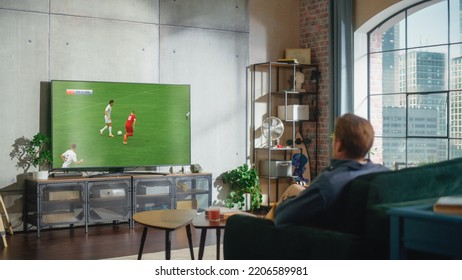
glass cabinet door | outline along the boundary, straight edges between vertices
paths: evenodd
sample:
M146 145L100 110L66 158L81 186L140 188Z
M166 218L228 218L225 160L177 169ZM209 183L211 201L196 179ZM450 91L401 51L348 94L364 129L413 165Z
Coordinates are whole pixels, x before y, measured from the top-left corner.
M68 184L47 184L39 186L42 199L41 199L39 212L41 217L40 222L41 226L45 225L60 224L75 224L84 223L85 211L84 213L85 190L84 183L70 183Z
M171 179L167 178L160 178L158 179L134 179L134 213L139 212L151 210L167 209L171 209L173 204L173 196L172 192L173 184Z
M119 221L126 221L131 219L131 194L130 196L131 188L131 178L109 181L108 180L99 182L88 182L88 223L94 223L108 221L118 222Z

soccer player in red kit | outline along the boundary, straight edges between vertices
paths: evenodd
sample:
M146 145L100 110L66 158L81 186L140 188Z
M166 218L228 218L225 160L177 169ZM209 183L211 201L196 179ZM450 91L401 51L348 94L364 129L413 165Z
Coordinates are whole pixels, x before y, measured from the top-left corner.
M135 112L133 110L128 117L128 118L125 125L126 132L124 136L123 143L123 144L127 144L128 137L134 135L134 131L136 120Z

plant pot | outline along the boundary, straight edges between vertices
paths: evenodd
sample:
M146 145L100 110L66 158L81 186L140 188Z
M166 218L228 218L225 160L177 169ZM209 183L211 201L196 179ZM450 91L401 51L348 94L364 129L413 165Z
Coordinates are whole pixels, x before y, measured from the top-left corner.
M244 193L244 202L245 200L244 209L242 210L246 211L250 211L251 205L251 195L248 193Z
M45 180L48 179L49 173L48 171L34 171L33 174L33 179L41 180Z

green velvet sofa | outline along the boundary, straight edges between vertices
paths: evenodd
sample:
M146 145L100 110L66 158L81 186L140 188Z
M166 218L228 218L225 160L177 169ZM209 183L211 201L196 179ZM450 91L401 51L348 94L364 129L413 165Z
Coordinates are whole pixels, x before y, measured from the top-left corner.
M293 226L282 228L275 227L272 221L256 217L241 215L234 215L228 219L224 235L224 259L254 260L275 259L321 259L325 260L368 259L389 259L390 254L389 243L390 235L388 210L394 207L399 207L423 204L434 203L439 197L458 194L462 194L462 158L431 164L392 171L363 175L350 182L341 196L343 208L338 224L333 228L318 228L311 226Z

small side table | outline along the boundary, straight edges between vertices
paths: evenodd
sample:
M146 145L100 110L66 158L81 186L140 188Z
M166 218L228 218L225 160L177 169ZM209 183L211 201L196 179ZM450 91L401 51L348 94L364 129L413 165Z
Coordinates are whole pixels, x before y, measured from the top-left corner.
M220 258L220 245L221 233L221 229L224 229L226 225L226 221L222 219L218 222L210 222L204 213L202 213L193 219L192 224L195 228L201 229L201 233L198 258L201 261L203 257L207 231L209 229L216 229L216 259L219 260Z
M220 231L226 227L226 220L221 217L220 221L214 222L209 221L208 217L204 212L196 216L192 221L192 225L196 228L201 229L201 233L198 260L202 260L203 256L207 232L208 229L216 229L216 259L219 260L220 258L221 233ZM221 216L225 213L229 213L240 212L236 214L245 215L250 215L255 216L249 213L235 210L227 208L220 208Z
M147 233L149 227L165 230L165 255L167 260L170 260L171 244L171 240L170 236L171 232L183 226L186 226L187 235L191 257L194 261L194 255L192 243L191 228L190 223L197 215L197 211L194 209L171 209L169 210L153 210L136 213L133 217L134 221L144 225L142 237L138 255L138 260L141 260L142 255Z
M407 250L415 250L424 252L437 254L455 259L462 259L462 216L443 214L433 212L431 204L417 206L393 208L388 213L390 216L390 259L407 259Z

